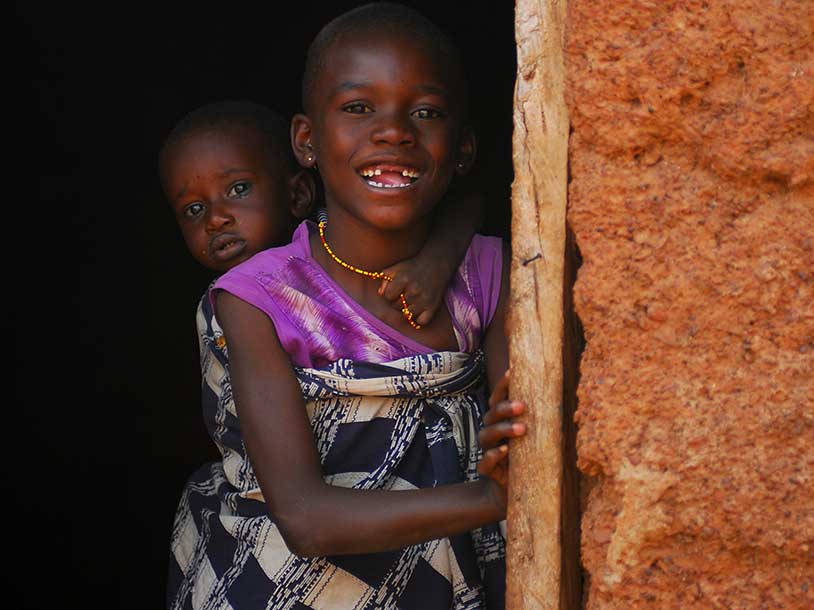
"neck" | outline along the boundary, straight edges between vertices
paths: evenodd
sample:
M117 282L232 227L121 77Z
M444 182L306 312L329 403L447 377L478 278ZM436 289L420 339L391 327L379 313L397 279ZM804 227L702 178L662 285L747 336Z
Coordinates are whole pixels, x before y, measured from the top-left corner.
M326 240L335 255L348 264L364 270L373 272L380 271L398 262L416 256L423 246L429 232L429 218L408 227L391 230L385 230L372 227L349 214L340 207L328 205L328 221L325 231ZM323 265L334 277L340 277L344 273L357 275L343 268L333 260L320 242L319 249L322 255L317 259L325 261Z

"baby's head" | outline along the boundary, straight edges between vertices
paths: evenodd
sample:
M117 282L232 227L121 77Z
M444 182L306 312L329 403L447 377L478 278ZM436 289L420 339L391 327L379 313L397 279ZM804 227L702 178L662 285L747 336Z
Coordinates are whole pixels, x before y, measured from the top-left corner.
M309 47L302 86L304 115L296 115L292 127L294 151L303 167L318 166L329 210L337 205L352 215L377 223L380 229L392 230L426 216L447 190L453 175L466 173L475 157L474 133L466 126L466 91L463 67L456 49L437 26L412 9L396 4L384 2L362 6L343 14L324 27Z
M297 166L291 152L288 122L268 108L246 101L225 101L206 105L191 112L178 123L166 138L159 155L159 170L164 193L172 208L188 249L197 262L213 270L225 271L265 249L288 242L298 221L307 215L313 200L314 184L310 175Z

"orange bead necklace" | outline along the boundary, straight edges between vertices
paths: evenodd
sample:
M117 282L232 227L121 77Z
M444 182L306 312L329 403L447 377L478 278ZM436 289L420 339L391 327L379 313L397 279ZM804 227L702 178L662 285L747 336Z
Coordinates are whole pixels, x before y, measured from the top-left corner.
M352 265L339 258L332 250L328 244L325 235L325 227L328 223L323 219L318 224L321 241L328 255L337 263L341 266L355 273L374 279L384 279L391 282L393 278L382 271L370 271L359 268ZM413 315L408 306L404 293L400 293L400 298L402 307L401 311L411 326L416 329L420 329L421 325L417 324L413 319Z

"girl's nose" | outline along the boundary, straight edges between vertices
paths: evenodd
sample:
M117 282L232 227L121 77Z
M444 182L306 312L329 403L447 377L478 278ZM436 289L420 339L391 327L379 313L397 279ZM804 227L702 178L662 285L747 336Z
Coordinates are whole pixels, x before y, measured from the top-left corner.
M403 145L411 145L415 143L415 134L412 123L408 118L381 113L379 120L375 125L370 137L375 143L387 144L396 146Z

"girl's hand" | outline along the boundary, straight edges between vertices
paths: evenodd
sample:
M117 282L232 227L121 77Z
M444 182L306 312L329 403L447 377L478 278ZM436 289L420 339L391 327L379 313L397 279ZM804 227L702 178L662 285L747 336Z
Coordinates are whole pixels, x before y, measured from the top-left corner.
M409 308L417 324L424 326L430 322L440 307L448 284L452 274L445 261L434 260L430 261L430 252L424 249L415 257L398 263L384 270L387 275L393 278L392 281L382 280L378 293L389 301L394 308L400 311L402 307L400 296L403 292Z
M483 450L483 455L478 465L478 472L481 476L490 478L501 487L505 499L506 489L508 482L508 447L506 443L509 439L523 436L526 432L526 424L519 422L514 422L513 418L525 412L525 403L518 401L507 401L508 395L509 372L507 371L497 384L489 399L490 408L484 416L484 427L479 433L479 443Z

